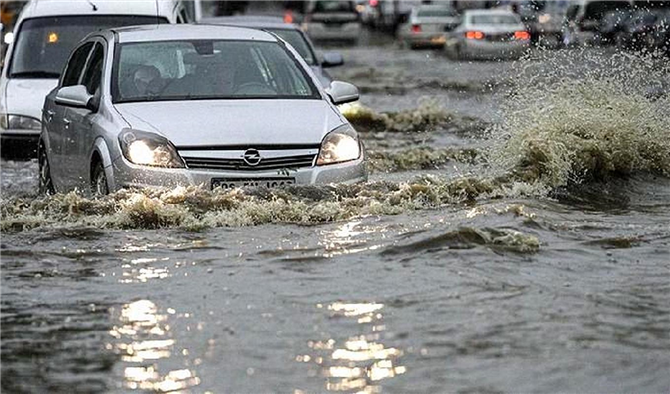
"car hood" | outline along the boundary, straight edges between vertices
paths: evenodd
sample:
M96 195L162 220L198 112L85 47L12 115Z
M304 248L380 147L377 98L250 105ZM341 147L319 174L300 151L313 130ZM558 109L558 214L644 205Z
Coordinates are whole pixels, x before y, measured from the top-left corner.
M6 85L4 94L5 104L5 111L8 113L34 117L32 118L41 119L41 113L45 99L49 92L56 87L58 83L58 79L8 79Z
M319 144L325 134L344 123L337 112L324 100L264 100L247 99L243 100L202 100L149 102L116 104L117 109L133 129L156 132L166 137L177 147L186 146L257 145Z

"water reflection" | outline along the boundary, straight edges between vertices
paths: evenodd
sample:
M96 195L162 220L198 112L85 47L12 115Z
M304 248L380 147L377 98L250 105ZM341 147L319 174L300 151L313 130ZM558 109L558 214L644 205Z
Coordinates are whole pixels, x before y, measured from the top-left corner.
M128 389L135 390L148 390L162 392L171 392L185 389L198 385L200 380L193 371L186 369L171 370L166 373L161 373L157 364L159 360L170 358L176 343L171 337L168 315L159 312L159 308L151 300L139 300L124 305L121 309L118 319L120 323L110 331L110 335L118 341L114 344L109 344L107 348L118 353L125 364L123 368L123 386Z
M393 378L406 372L406 367L398 364L404 352L397 348L388 346L382 342L384 332L387 328L383 323L383 304L375 303L347 303L338 302L325 306L320 304L316 307L330 312L332 318L344 317L355 321L356 334L339 341L334 338L307 342L313 354L301 355L296 357L296 361L316 364L320 366L321 372L326 379L325 388L329 391L353 391L365 393L377 393L381 392L380 380Z
M366 235L372 233L384 232L383 228L377 226L373 227L369 227L363 226L361 221L353 221L344 223L334 229L329 229L321 231L319 244L323 246L325 250L324 257L331 257L339 255L354 253L378 249L381 245L367 245L370 240Z

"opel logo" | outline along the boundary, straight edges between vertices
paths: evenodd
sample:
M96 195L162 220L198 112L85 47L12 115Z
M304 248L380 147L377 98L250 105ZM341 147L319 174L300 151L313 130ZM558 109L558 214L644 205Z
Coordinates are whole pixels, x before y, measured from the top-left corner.
M255 166L259 164L261 160L261 157L259 152L255 149L247 149L243 155L243 159L246 164L250 166Z

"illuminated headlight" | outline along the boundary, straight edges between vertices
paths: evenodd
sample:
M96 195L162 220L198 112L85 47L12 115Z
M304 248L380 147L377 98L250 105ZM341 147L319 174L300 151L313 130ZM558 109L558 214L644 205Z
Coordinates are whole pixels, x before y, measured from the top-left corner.
M14 42L14 36L13 32L9 32L4 35L4 40L3 38L4 43L8 45Z
M119 139L120 144L124 157L134 164L150 166L174 168L184 168L185 166L183 161L170 141L163 137L156 134L133 130L126 130L120 134Z
M5 129L11 129L34 130L41 130L41 123L38 119L27 116L8 114L0 114L0 128Z
M358 159L361 154L361 148L356 131L349 125L344 125L332 131L326 135L321 144L319 155L317 161L317 165L325 165L339 163Z

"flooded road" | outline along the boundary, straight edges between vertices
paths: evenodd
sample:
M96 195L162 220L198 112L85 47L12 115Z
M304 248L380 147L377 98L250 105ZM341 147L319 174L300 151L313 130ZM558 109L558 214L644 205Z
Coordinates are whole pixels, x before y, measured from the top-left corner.
M387 46L343 50L348 65L333 73L362 87L362 103L343 109L360 131L372 158L369 184L216 192L185 188L167 191L123 192L96 201L72 194L36 198L36 163L2 161L2 392L339 392L403 393L420 392L629 392L662 393L670 391L670 143L667 61L594 52L535 53L523 62L456 62L430 51L409 52Z

